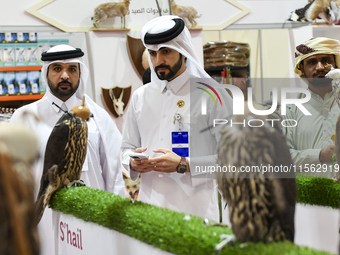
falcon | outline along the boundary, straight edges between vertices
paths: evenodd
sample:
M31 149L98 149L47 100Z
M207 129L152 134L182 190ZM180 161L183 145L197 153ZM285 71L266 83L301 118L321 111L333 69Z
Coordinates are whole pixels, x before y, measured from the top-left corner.
M334 93L334 98L333 102L331 106L331 108L335 100L339 108L340 106L340 69L335 68L331 67L331 71L330 71L326 74L325 78L331 79L332 89ZM339 165L340 163L340 135L336 135L336 134L340 134L340 125L339 116L338 116L335 133L333 134L331 138L335 143L335 148L336 160ZM335 180L340 183L340 178L338 170L336 173L335 171ZM332 160L335 161L335 159Z
M36 224L38 224L48 203L53 193L58 189L65 186L69 187L76 183L84 185L79 179L80 179L82 168L86 156L88 131L86 120L88 122L90 115L90 111L84 104L84 96L82 105L73 107L70 111L63 114L54 127L46 145L43 173L41 178L40 187L36 203L35 214Z
M285 138L279 131L271 126L270 122L264 121L271 118L264 116L256 116L248 112L245 116L236 116L234 122L241 123L245 120L244 125L225 126L221 131L221 137L218 148L218 164L221 168L224 166L235 166L234 171L226 172L222 172L218 174L219 191L220 190L229 207L229 216L234 237L232 241L251 242L260 242L281 241L285 240L294 241L294 217L297 188L293 171L285 173L272 171L270 173L270 167L278 169L285 166L288 167L293 164ZM247 172L241 172L246 169L250 170ZM265 167L267 167L267 172L265 172ZM261 122L265 125L260 126Z
M0 125L0 214L0 254L15 255L24 254L39 255L39 240L37 227L34 223L34 178L32 172L32 166L39 156L38 145L38 141L33 131L22 125L11 125L2 122Z
M331 70L325 75L325 78L331 79L332 89L334 93L335 100L339 107L340 107L340 69L336 68L334 68L329 64L327 64L331 66Z

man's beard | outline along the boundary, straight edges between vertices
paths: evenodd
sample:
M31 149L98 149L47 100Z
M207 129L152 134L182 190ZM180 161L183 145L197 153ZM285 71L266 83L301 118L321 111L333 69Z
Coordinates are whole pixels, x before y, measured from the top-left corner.
M182 66L182 56L180 53L179 60L171 67L168 65L162 65L156 66L154 70L155 70L157 77L161 80L165 80L169 81L170 80L175 76ZM165 72L161 72L159 73L156 71L160 68L166 68L170 71L169 72L168 74L165 74Z
M322 74L326 75L327 74L323 72L321 73L316 72L318 73L313 73L313 77L311 78L307 78L308 82L312 85L316 87L325 87L330 86L331 82L332 79L327 78L323 77L316 77L317 75Z
M79 79L77 84L73 87L71 82L67 81L62 81L57 84L57 86L54 85L51 80L47 78L49 87L52 93L52 94L61 99L67 99L71 97L77 90L79 86L80 82L80 79ZM70 85L70 89L64 90L60 88L60 85L66 83Z

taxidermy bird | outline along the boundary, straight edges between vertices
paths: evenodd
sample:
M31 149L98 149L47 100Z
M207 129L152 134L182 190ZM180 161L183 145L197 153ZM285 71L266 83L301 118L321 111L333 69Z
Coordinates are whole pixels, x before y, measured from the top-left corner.
M248 242L261 242L280 241L287 240L294 241L294 217L297 188L293 171L285 173L279 172L269 172L269 167L289 166L293 164L285 138L278 130L274 128L265 120L268 116L256 116L248 111L245 115L235 116L234 122L242 123L244 119L247 124L249 120L262 120L265 124L260 127L250 127L248 124L244 125L225 126L221 131L221 137L218 148L218 164L221 168L224 166L235 166L236 171L224 172L219 173L218 180L220 190L229 207L229 216L235 241ZM240 172L246 167L255 171L245 172ZM259 125L260 121L251 121L252 125ZM267 167L267 172L261 172L266 169L263 167ZM260 109L257 105L255 108ZM248 109L246 105L244 109Z
M170 0L171 8L173 14L178 16L182 18L186 24L187 27L189 27L189 22L192 28L196 27L197 23L195 19L201 17L201 15L198 15L198 13L196 9L191 6L185 6L177 5L174 0Z
M19 255L23 254L32 255L39 255L39 240L37 227L34 223L34 178L31 170L34 162L38 158L39 154L36 137L33 131L21 125L11 125L1 122L0 127L0 220L0 254L9 255Z
M56 124L47 142L44 161L44 167L40 185L40 189L37 198L35 215L37 224L38 224L43 214L44 210L52 195L57 189L67 185L69 187L76 183L84 185L80 180L81 173L83 164L86 156L88 131L86 121L88 121L90 116L90 111L84 104L84 96L82 105L73 107L70 111L63 114Z
M338 24L340 19L340 1L338 0L312 0L314 1L309 1L309 3L302 8L298 9L291 13L291 14L288 20L291 21L312 22L316 20L317 18L321 18L326 22L329 24Z

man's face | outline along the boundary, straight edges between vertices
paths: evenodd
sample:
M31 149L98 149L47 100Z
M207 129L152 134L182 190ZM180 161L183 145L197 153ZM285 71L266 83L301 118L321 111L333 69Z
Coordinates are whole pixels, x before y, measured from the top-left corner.
M328 54L317 54L309 57L303 60L303 64L301 64L301 70L311 85L320 87L323 86L330 86L330 80L328 79L323 79L327 73L331 70L331 64L334 68L336 66L335 63L334 55Z
M156 51L149 50L150 58L153 65L155 71L157 75L160 80L165 80L169 81L177 77L184 72L186 68L184 63L185 57L178 52L170 48L161 48L160 50Z
M79 86L80 78L80 74L79 63L63 63L58 62L52 63L49 67L47 77L49 87L53 95L54 95L63 101L65 101L73 95L77 90Z

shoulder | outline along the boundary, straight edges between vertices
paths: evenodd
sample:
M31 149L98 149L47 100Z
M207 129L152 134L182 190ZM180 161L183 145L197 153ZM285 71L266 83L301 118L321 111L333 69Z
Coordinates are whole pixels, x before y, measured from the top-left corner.
M297 106L297 103L291 103L286 105L286 113L292 115L298 115L302 114L302 113L301 109ZM314 104L318 104L318 102L317 102L311 97L307 102L303 102L301 106L309 111L313 108L318 106ZM305 98L306 96L306 94L302 93L300 93L290 99L295 99L296 101L300 101L300 100ZM301 105L301 103L298 104Z
M154 82L150 82L140 87L133 91L132 95L131 97L132 101L136 101L143 100L145 95L150 95L158 89L160 90L159 86L155 83Z
M15 115L16 116L22 115L25 112L32 112L37 113L38 106L41 100L39 100L38 101L19 107L21 108L16 109L14 113L13 114L12 119Z
M86 94L86 98L87 106L94 115L100 115L101 118L109 118L111 119L110 115L108 114L106 110L95 102L88 96Z

